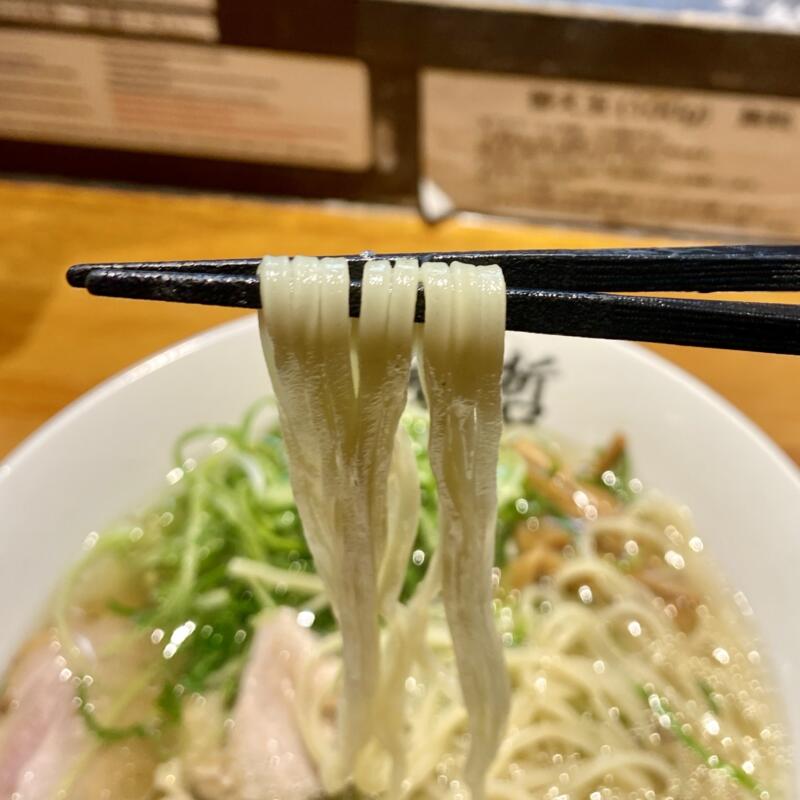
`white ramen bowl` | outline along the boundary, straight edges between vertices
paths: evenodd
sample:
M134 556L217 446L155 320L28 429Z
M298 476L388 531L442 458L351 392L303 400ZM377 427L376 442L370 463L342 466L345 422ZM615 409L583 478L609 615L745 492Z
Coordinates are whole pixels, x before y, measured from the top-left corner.
M507 360L516 358L514 371L507 375L511 415L518 418L538 413L541 423L579 443L600 444L615 430L627 434L637 475L645 482L690 505L700 534L733 589L744 592L769 657L796 742L800 736L800 682L792 678L800 669L800 628L796 609L800 571L800 473L780 449L741 414L699 382L645 350L625 343L511 333L507 340ZM0 633L0 665L5 665L23 636L32 628L61 572L77 558L86 535L152 499L165 486L172 443L181 432L200 423L237 421L249 404L269 390L254 317L218 327L156 355L97 387L53 418L26 441L0 467L0 606L6 610ZM796 785L800 788L800 766L795 765Z

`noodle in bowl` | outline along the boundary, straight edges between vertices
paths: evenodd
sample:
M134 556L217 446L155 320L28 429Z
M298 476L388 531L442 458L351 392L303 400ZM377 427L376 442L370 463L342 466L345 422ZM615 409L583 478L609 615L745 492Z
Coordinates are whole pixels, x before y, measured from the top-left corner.
M691 513L655 491L645 491L620 513L588 522L577 539L550 565L543 556L530 560L533 570L550 569L547 577L520 590L500 591L495 607L512 685L512 703L507 735L490 770L487 795L497 799L562 798L682 797L687 798L788 797L790 750L776 692L765 670L750 620L732 600L698 536ZM411 706L409 797L440 798L459 797L459 765L467 748L466 723L442 609L432 611L426 660L405 683ZM664 559L677 574L675 586L669 570L637 572L635 563ZM317 695L316 708L321 708L332 687L307 681L302 690ZM758 762L772 776L760 783L751 778ZM376 759L370 765L375 775L388 771L389 764ZM321 645L326 654L339 650L336 636ZM709 736L718 743L716 752L706 744ZM724 710L725 698L740 711ZM541 533L536 515L531 530ZM669 686L668 697L657 688ZM324 715L315 722L324 729Z
M721 743L711 754L769 785L770 797L790 796L779 772L765 773L759 760L784 758L785 745L770 713L770 686L762 681L761 659L775 666L779 706L796 707L797 690L782 676L800 662L797 646L777 614L792 601L791 564L800 567L800 555L791 539L793 506L800 499L796 473L764 438L704 390L635 348L609 343L511 335L506 344L506 417L523 426L529 419L585 445L597 445L616 429L625 432L644 488L620 514L584 520L582 532L547 579L515 588L501 586L495 609L502 637L535 634L536 647L504 647L513 692L508 733L487 776L489 798L589 797L611 772L616 785L596 798L634 796L642 782L658 787L658 796L670 796L678 774L693 773L692 786L681 797L726 797L734 784L716 769L698 765L697 744L681 727ZM32 567L24 585L8 566L2 589L30 612L2 642L8 658L65 564L71 562L84 535L152 496L153 474L168 471L165 443L193 424L240 417L246 399L255 399L265 392L251 325L240 323L210 335L200 347L192 345L105 387L79 404L12 457L0 483L0 497L12 510L6 551ZM433 608L427 636L428 659L405 684L412 723L408 776L420 798L457 796L458 764L469 745L444 613ZM638 557L646 550L659 555L687 585L701 589L686 624L686 608L669 609L655 575L648 585L610 563ZM114 463L100 445L112 430L115 451L125 453L130 481L123 485L106 477ZM748 693L748 715L726 723L713 709L740 692ZM6 499L30 497L46 491L53 507L24 509ZM746 498L762 492L766 483L773 497L773 509L756 511ZM774 576L752 568L754 548L776 566ZM75 508L69 497L103 496L96 508ZM317 708L324 708L330 686L321 680L308 688L318 693ZM321 647L325 657L337 654L337 634L330 634ZM135 406L129 430L117 430L114 421ZM692 515L666 497L678 497L692 509ZM60 534L53 533L53 514L63 520ZM753 624L767 641L754 643ZM63 471L78 459L82 468ZM663 496L645 491L657 485ZM376 762L376 774L389 767ZM78 441L88 448L76 455Z

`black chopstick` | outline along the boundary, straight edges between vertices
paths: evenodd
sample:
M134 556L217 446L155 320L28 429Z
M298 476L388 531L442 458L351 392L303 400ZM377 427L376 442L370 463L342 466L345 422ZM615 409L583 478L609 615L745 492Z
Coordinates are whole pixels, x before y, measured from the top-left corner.
M352 279L359 280L364 263L369 258L395 259L399 257L415 258L421 261L461 261L480 264L500 264L509 288L591 292L726 291L800 291L800 245L733 245L729 246L579 250L554 250L427 252L396 254L364 253L342 256L348 260ZM124 270L212 275L254 276L261 258L241 258L237 259L89 264L75 265L68 270L68 280L74 287L85 287L90 272L100 270Z
M702 300L606 294L593 292L508 287L507 328L512 330L611 339L632 339L642 341L800 355L800 305ZM91 293L97 295L250 308L260 307L259 281L255 274L232 274L229 268L223 273L188 272L182 269L154 270L139 265L120 268L94 267L83 275L82 284ZM350 310L352 317L359 314L361 281L351 276ZM420 290L417 309L417 321L424 320L424 298Z

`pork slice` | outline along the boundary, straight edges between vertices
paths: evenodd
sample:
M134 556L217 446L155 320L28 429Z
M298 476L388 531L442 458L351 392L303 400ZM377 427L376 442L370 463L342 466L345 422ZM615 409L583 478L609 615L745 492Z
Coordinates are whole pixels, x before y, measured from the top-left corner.
M263 623L257 631L248 663L243 673L239 693L233 711L233 726L227 743L229 768L239 791L238 800L306 800L322 795L322 788L314 765L305 748L295 717L294 694L300 674L307 665L313 651L313 634L297 625L295 612L284 609Z
M4 713L0 720L0 798L19 800L52 800L56 797L90 799L112 797L116 800L146 797L141 788L149 783L154 765L149 745L139 741L104 744L90 733L77 711L76 690L71 673L50 632L41 632L32 637L24 646L8 672L2 702ZM114 621L104 621L86 626L76 637L81 650L93 666L97 665L96 652L103 643L120 634L120 626ZM122 669L118 677L125 679L126 670Z
M9 671L3 702L5 712L0 729L0 797L24 800L37 800L55 795L66 764L80 752L84 736L80 719L76 716L73 701L75 690L64 670L65 666L48 634L42 633L33 637L24 647Z

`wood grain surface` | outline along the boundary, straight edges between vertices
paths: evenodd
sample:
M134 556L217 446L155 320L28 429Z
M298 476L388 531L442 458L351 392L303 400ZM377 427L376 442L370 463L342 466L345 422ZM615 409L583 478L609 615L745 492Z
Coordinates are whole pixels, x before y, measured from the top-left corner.
M364 250L389 251L448 249L632 246L670 244L668 239L516 224L468 217L430 228L406 210L337 205L280 204L215 196L183 195L7 181L0 181L0 458L57 411L97 383L160 348L246 312L92 297L65 284L64 271L69 264L85 261L210 258L282 253L333 254ZM652 345L651 349L699 377L747 414L800 463L800 358ZM783 294L771 299L798 303L798 296Z

